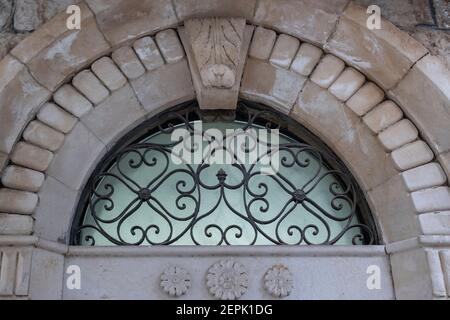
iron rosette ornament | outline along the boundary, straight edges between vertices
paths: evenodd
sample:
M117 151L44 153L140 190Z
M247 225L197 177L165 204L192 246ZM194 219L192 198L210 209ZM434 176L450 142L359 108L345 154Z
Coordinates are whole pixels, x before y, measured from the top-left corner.
M211 266L208 271L206 277L206 284L210 294L217 299L224 300L234 300L238 299L247 291L249 279L247 271L244 265L233 260L222 260Z

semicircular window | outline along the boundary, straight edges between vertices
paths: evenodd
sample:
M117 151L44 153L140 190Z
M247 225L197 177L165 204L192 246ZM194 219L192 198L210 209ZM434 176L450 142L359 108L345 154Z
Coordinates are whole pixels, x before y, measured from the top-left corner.
M71 237L72 244L105 246L116 245L339 245L374 244L379 240L367 205L360 190L349 172L327 147L300 125L287 117L256 104L241 101L237 110L233 112L217 111L201 112L194 102L176 107L144 123L119 142L98 167L84 190L73 225Z

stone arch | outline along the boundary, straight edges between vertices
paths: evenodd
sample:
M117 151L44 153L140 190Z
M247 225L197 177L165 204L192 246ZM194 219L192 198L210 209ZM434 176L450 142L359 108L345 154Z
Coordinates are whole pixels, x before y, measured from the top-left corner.
M4 223L4 234L23 238L33 232L33 213L36 220L35 235L44 241L64 242L79 193L97 161L120 136L143 120L172 105L196 98L187 59L174 28L192 17L219 15L245 17L249 24L256 25L239 92L241 97L261 102L288 114L322 138L348 165L362 186L381 227L389 252L429 245L427 252L414 250L413 259L428 272L433 268L441 268L438 255L446 252L432 248L434 240L445 232L441 226L447 224L450 205L450 192L447 184L450 143L448 128L444 125L449 119L449 75L422 46L385 21L383 31L365 30L365 11L343 0L326 7L313 1L249 1L244 5L235 5L233 1L224 6L215 1L199 6L180 1L143 1L138 7L153 18L136 18L132 0L105 5L89 0L81 4L83 18L81 31L65 31L65 14L59 15L17 46L0 64L1 114L7 121L0 130L0 159L3 163L0 209ZM414 282L427 285L430 294L442 294L443 276L431 279L428 274ZM396 283L399 297L408 295L403 278ZM403 263L393 256L393 273ZM119 23L116 12L127 12ZM424 100L432 107L423 111Z

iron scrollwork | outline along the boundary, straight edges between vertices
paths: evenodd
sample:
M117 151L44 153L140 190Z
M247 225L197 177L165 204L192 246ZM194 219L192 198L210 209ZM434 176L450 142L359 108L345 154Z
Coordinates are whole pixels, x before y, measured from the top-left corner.
M205 162L195 165L187 163L175 166L171 160L172 150L183 140L160 143L141 137L132 143L128 142L104 159L103 164L92 177L84 193L84 204L80 204L78 218L72 230L72 244L79 245L168 245L174 244L211 245L254 245L265 244L288 245L319 245L348 244L374 244L377 240L373 227L362 214L360 191L350 174L341 166L337 166L330 152L319 146L289 138L277 146L280 157L280 170L272 175L263 175L258 164L247 165L237 162L225 166L211 165ZM193 123L207 119L220 120L220 113L203 115L198 113L198 106L194 103L162 114L149 127L147 137L157 134L170 135L175 128L183 127L193 134L198 134ZM242 128L264 128L269 131L284 126L282 116L262 107L240 102L236 114L236 122ZM230 121L227 113L223 121Z

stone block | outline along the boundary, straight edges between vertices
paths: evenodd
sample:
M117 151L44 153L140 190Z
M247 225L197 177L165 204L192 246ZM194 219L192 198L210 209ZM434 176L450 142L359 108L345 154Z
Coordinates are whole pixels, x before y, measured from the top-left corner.
M183 59L185 55L184 50L181 44L177 33L173 29L169 29L160 32L156 34L155 39L157 44L166 63L175 63Z
M89 101L71 86L69 85L63 85L53 96L53 98L56 103L67 111L79 118L93 110L93 106L90 101Z
M133 46L136 53L148 71L151 71L160 67L164 65L164 61L154 40L150 37L145 37L136 41Z
M338 78L331 86L329 90L332 94L340 100L345 102L363 85L365 81L365 77L359 72L352 68L346 68Z
M414 141L418 138L418 131L416 127L407 119L403 119L380 133L378 136L381 142L386 149L390 151L394 150Z
M446 284L447 292L449 295L450 291L450 250L443 250L441 251L440 252L440 258L442 262L442 266L445 284Z
M323 53L321 49L317 47L307 43L302 43L296 56L291 66L291 69L296 72L303 76L307 77L311 74L318 63Z
M34 193L27 192L14 190L10 189L2 188L0 191L0 212L18 214L29 215L33 214L38 202L38 196Z
M364 123L375 133L378 133L387 128L391 126L399 121L403 118L403 112L393 101L387 100L376 107L371 111L364 116L363 119Z
M16 146L11 156L11 160L14 164L28 168L38 171L45 172L53 159L53 153L47 150L29 144L24 142L19 142Z
M66 134L70 132L73 128L78 120L72 115L53 103L47 103L40 109L37 115L37 119L43 123L61 132Z
M238 0L230 0L226 1L220 0L174 0L175 9L179 18L181 21L193 18L209 17L213 16L218 17L241 17L245 18L249 21L251 21L253 17L256 4L256 0L248 0L244 1Z
M252 41L249 51L249 57L262 60L268 60L272 52L277 36L275 31L259 26L255 30Z
M123 47L118 49L112 53L112 58L119 67L124 74L130 79L137 79L145 73L145 69L133 50L128 47Z
M331 85L338 77L345 68L345 63L341 60L332 55L328 54L324 56L314 71L311 77L311 81L323 88L327 88L331 86Z
M438 156L438 159L444 170L449 180L450 178L450 152L447 153L443 154L442 154Z
M270 63L274 65L288 70L298 50L300 45L300 41L296 38L285 34L281 34L278 38L273 49L270 59Z
M412 193L411 195L415 208L418 213L424 213L450 210L450 188L442 186L444 187L433 188L417 191Z
M432 162L422 166L412 169L403 172L402 175L405 183L409 191L411 192L432 187L440 186L444 184L448 180L440 165L436 162Z
M434 156L433 152L425 142L421 140L419 140L412 143L407 144L400 148L395 150L391 154L391 156L397 169L401 171L407 170L427 163L433 160Z
M33 218L29 216L20 215L12 214L6 214L0 213L0 235L31 235L33 232Z
M108 90L93 73L89 70L84 70L75 76L72 81L72 85L87 98L95 105L101 103L109 94Z
M62 255L37 248L33 250L33 253L30 279L29 294L30 299L35 300L62 300L62 291L64 271L64 256Z
M419 214L419 220L422 232L425 235L450 235L450 211L443 212Z
M92 64L91 68L95 75L107 86L109 90L114 91L124 86L127 82L126 78L109 57L103 57Z
M58 150L64 141L64 134L46 125L39 121L33 121L29 123L29 124L23 134L23 139L29 143L54 152Z
M430 271L433 293L434 297L447 297L442 267L438 250L426 249L427 259L428 264Z
M354 111L357 115L362 116L364 115L381 102L383 101L384 97L384 92L378 86L371 82L368 82L360 88L346 103L348 107Z
M33 192L38 192L43 184L45 177L43 173L33 170L12 165L5 168L5 169L1 178L2 183L5 187L18 190Z

